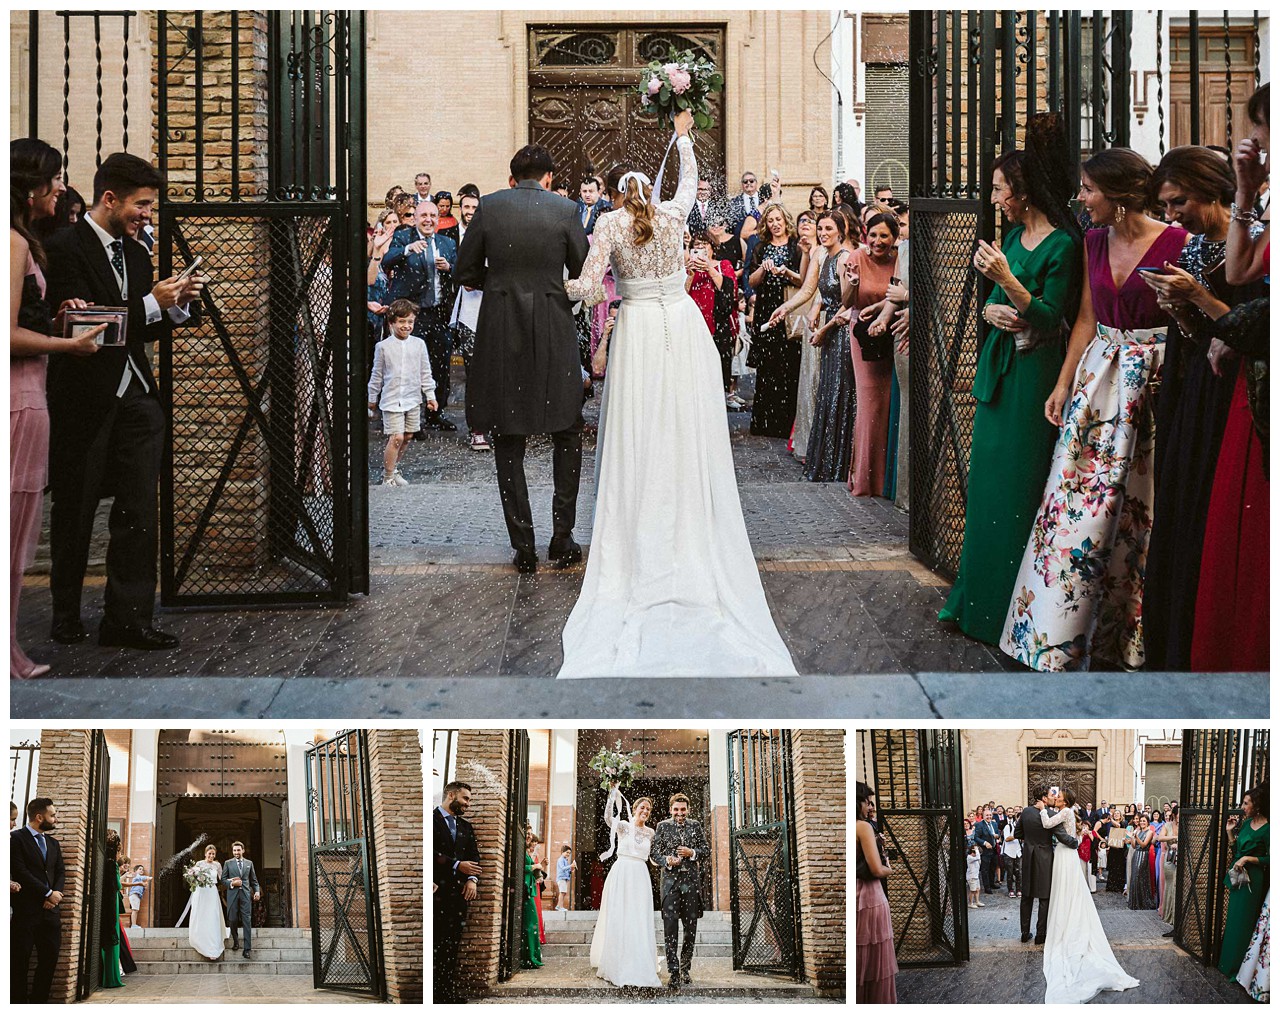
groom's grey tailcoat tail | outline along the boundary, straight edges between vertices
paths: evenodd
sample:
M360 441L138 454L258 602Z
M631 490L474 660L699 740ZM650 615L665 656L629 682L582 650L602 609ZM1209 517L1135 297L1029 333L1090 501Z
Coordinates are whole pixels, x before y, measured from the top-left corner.
M578 339L570 302L564 290L565 271L571 278L580 275L589 247L575 204L530 180L483 197L459 251L455 283L484 291L476 332L475 350L467 374L466 417L471 431L518 435L561 432L573 428L579 420L583 401L583 386Z

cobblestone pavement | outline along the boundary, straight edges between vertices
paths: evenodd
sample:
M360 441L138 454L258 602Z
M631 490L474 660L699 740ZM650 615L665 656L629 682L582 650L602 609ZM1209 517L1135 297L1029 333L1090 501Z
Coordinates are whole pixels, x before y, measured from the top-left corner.
M314 989L312 976L257 974L244 973L219 975L138 974L126 976L123 988L98 990L84 1002L90 1004L127 1004L134 1003L157 1004L281 1004L296 1003L319 1004L351 1004L368 1002L366 998L328 990Z
M965 1003L1042 1003L1044 997L1043 948L1020 940L1019 901L998 890L994 895L982 895L985 908L969 911L970 961L957 967L901 970L897 977L898 1003L960 1004ZM1099 994L1092 1003L1133 1003L1154 1006L1171 1003L1252 1003L1246 992L1212 967L1205 967L1162 935L1169 927L1155 911L1131 911L1123 894L1101 891L1093 896L1111 947L1122 967L1142 983L1137 989Z
M509 982L498 985L489 996L477 1002L488 1003L550 1002L561 1003L648 1003L809 1002L844 1002L815 997L810 987L784 978L733 971L730 958L695 958L692 970L694 986L672 993L664 989L620 989L604 983L596 976L586 957L548 958L542 968L519 971Z
M305 717L322 711L361 717L612 717L640 713L654 717L717 716L966 717L1025 716L1027 683L1054 712L1079 718L1265 717L1269 712L1266 675L1066 674L1029 676L998 650L975 642L936 620L948 585L908 553L907 516L880 498L852 498L842 484L807 484L782 441L748 435L749 413L730 413L735 462L746 519L766 595L802 678L764 680L704 679L692 695L687 681L603 680L576 687L551 680L562 662L560 633L580 589L583 567L520 576L514 572L494 480L492 454L470 451L461 409L447 410L460 429L412 445L404 467L410 487L370 489L371 595L353 597L344 607L165 612L156 623L183 639L177 651L145 654L84 644L61 647L48 639L51 611L47 574L28 574L19 617L19 637L33 658L54 666L50 679L10 686L14 716L118 718L202 713L210 717ZM549 535L550 444L535 438L526 458L541 548ZM578 538L588 544L594 488L594 448L587 439ZM86 582L83 619L93 632L101 619L101 567ZM224 680L211 705L202 704L210 675ZM383 437L370 434L372 469L377 469ZM102 557L101 527L91 557Z

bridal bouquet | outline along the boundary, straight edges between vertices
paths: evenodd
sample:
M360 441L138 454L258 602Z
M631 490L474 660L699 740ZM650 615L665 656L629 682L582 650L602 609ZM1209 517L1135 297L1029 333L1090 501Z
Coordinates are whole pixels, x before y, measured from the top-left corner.
M651 62L643 72L638 88L641 98L641 106L646 112L656 111L660 122L672 120L677 113L687 110L693 113L696 126L704 130L712 126L708 96L721 91L724 85L724 77L710 60L689 50L678 52L671 48L665 61L657 60Z
M217 887L217 881L216 876L212 868L199 863L195 863L185 868L183 875L184 880L191 892L202 887Z
M615 748L602 747L588 763L589 769L598 773L601 778L601 788L607 790L616 782L622 790L629 788L635 778L643 772L643 765L635 759L639 751L625 753L621 752L621 744L620 740L615 743Z

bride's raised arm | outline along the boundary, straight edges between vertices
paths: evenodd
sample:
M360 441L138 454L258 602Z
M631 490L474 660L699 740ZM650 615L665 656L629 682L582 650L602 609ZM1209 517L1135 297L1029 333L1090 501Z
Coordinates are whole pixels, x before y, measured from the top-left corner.
M611 789L605 805L604 820L606 824L612 831L616 832L618 824L622 821L623 807L625 801L618 786L614 785Z
M679 177L675 196L669 201L663 202L661 207L679 215L682 221L687 220L696 200L698 177L697 165L692 136L685 134L678 137L676 144L679 156Z
M1069 807L1062 807L1056 814L1050 815L1047 809L1041 810L1040 815L1042 825L1046 828L1051 828L1056 827L1064 823L1072 812Z

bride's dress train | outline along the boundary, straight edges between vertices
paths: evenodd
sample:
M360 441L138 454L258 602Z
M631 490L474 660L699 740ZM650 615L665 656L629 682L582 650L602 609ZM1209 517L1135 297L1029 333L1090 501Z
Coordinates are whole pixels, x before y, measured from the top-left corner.
M1045 1003L1084 1004L1103 990L1119 991L1137 987L1139 980L1127 974L1116 960L1106 936L1076 852L1060 843L1055 843L1048 921L1043 959L1043 969L1046 981ZM1076 838L1075 813L1065 806L1055 816L1041 810L1041 820L1045 827L1064 825L1069 835Z
M652 889L648 861L654 832L651 828L634 826L630 820L630 807L627 803L627 819L622 818L622 804L626 802L615 788L607 801L605 818L611 829L611 847L601 858L606 859L616 850L618 857L606 878L590 952L590 961L599 976L619 986L658 987L662 985L657 973L657 948Z
M769 611L741 510L725 410L719 355L699 309L685 291L683 229L696 192L697 170L690 139L679 139L680 183L675 199L655 208L653 239L639 247L633 241L630 212L619 210L600 216L582 276L566 284L571 299L601 299L600 281L611 262L621 304L610 348L597 440L597 493L592 538L582 590L563 632L564 662L558 678L645 676L793 676L797 672Z

